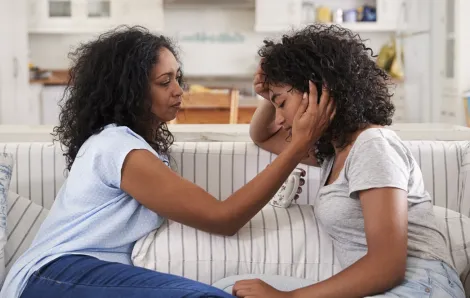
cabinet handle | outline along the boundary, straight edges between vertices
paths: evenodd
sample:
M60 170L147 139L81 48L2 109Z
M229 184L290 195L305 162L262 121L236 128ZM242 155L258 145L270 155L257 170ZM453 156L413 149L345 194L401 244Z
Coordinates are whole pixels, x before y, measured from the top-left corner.
M13 59L13 77L16 78L17 78L19 73L18 59L19 58L15 57Z
M455 113L454 112L450 112L449 115L450 116L454 117L455 115Z
M441 111L441 115L443 116L447 115L447 112L445 111Z

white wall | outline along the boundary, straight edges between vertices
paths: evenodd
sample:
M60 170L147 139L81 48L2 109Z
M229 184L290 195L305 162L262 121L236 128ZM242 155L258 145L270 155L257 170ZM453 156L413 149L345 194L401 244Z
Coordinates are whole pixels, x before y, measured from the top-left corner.
M257 51L267 34L254 33L254 10L227 10L214 8L197 10L181 9L165 10L165 29L164 34L175 38L179 46L186 74L196 76L215 76L219 75L230 76L251 76L256 66ZM70 64L66 54L74 49L80 42L87 41L95 37L90 35L30 34L30 56L32 62L40 67L50 69L66 69ZM187 41L188 37L193 36L198 33L209 35L227 34L234 39L244 39L239 41L229 42L205 42ZM383 43L389 38L387 33L360 34L364 38L369 39L368 44L377 52Z

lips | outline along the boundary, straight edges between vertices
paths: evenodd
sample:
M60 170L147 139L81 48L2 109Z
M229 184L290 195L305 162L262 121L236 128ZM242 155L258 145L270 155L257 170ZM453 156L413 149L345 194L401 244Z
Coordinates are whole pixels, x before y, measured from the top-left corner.
M172 106L172 107L179 108L181 106L182 102L179 102L173 105Z

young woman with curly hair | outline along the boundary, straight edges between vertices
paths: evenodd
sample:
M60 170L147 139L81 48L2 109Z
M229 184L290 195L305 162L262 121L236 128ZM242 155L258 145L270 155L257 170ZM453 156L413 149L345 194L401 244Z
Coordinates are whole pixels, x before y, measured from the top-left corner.
M343 271L324 281L290 292L279 292L261 280L247 280L236 282L232 291L239 297L268 297L272 298L295 297L366 297L464 297L463 287L454 269L445 238L436 226L431 198L424 188L422 174L410 151L395 133L384 127L391 124L394 109L388 89L389 77L371 58L372 52L358 36L345 29L335 26L313 25L290 35L284 35L279 42L266 41L259 53L262 58L254 83L256 91L266 99L256 111L251 123L251 138L262 148L278 154L289 148L294 118L304 92L308 90L307 80L313 80L317 86L325 85L336 104L336 115L322 137L311 146L311 156L302 162L321 168L321 188L314 202L315 214L333 241L335 252Z
M319 105L316 101L316 91L312 89L299 105L292 126L292 141L272 164L246 185L223 201L219 201L201 188L177 175L168 167L168 150L174 140L165 123L175 118L182 100L182 71L175 48L166 37L153 35L141 28L126 28L102 35L97 40L80 46L75 52L67 98L62 106L59 125L55 129L55 134L64 146L69 174L54 203L31 246L12 267L2 288L1 298L34 297L62 298L127 297L141 298L146 297L233 297L224 291L188 279L132 266L130 258L133 245L139 239L160 226L165 217L207 232L232 236L251 219L270 199L298 164L308 153L309 144L318 140L334 113L334 104L326 94Z

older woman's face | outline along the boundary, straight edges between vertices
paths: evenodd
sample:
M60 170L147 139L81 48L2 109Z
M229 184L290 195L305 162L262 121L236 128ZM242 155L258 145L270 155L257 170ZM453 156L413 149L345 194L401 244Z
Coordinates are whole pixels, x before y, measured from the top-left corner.
M183 91L180 85L181 71L180 66L174 55L166 48L162 48L159 53L159 62L154 67L151 72L150 79L150 95L152 103L152 111L160 121L165 122L174 120L181 106Z

